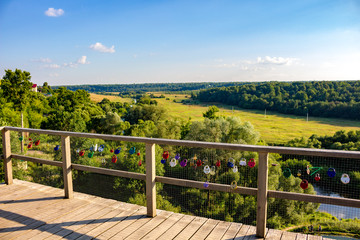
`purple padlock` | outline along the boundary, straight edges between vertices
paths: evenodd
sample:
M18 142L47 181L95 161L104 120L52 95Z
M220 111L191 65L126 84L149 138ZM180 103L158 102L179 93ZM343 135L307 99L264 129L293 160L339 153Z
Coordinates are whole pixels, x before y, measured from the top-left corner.
M187 164L187 159L185 159L181 161L180 164L181 167L185 167Z

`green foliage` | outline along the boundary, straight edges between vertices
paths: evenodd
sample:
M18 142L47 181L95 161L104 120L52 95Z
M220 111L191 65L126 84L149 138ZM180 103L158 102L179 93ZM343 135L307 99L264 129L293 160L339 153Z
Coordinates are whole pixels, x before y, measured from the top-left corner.
M245 84L241 86L236 86L206 89L207 90L201 90L198 94L191 96L195 99L202 102L218 102L238 106L242 108L250 109L271 110L287 114L304 115L308 114L312 116L330 117L360 120L360 96L358 93L360 90L360 81L316 81L314 82L273 82Z
M219 112L219 108L215 106L210 106L206 112L202 114L204 115L203 116L204 118L213 119L217 119L218 117L216 115L217 112Z

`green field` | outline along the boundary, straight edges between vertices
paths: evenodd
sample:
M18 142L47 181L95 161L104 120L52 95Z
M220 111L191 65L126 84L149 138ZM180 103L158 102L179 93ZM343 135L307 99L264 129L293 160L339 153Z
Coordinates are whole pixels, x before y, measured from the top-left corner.
M309 122L306 121L306 116L302 117L298 116L281 114L273 112L267 112L266 117L263 111L239 109L235 107L219 104L210 103L208 104L191 104L187 105L181 103L181 100L186 99L185 95L175 94L164 94L166 98L157 98L158 104L166 109L168 116L180 119L187 120L190 116L192 121L198 121L203 119L202 113L205 112L210 105L215 105L219 107L220 111L217 115L230 116L238 116L244 121L248 121L252 123L257 131L259 131L262 139L271 144L282 144L294 138L305 137L309 137L314 134L321 135L331 135L337 131L342 130L360 130L360 121L354 121L342 119L326 118L313 117L309 116ZM97 101L101 101L100 96L97 96ZM93 93L91 98L95 100ZM125 101L123 99L116 101ZM121 97L113 97L117 98L121 99ZM174 98L177 102L173 102ZM171 100L166 100L168 98Z

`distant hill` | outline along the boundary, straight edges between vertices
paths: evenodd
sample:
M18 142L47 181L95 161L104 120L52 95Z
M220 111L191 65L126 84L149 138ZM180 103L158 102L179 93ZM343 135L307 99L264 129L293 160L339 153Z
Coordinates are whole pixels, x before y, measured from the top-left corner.
M194 83L155 83L133 84L110 84L88 85L81 85L59 86L54 86L53 88L65 87L69 90L75 91L81 89L94 93L99 92L140 92L138 93L145 92L175 92L188 91L199 90L217 87L223 87L238 86L248 84L248 82L201 82L197 83L193 82Z

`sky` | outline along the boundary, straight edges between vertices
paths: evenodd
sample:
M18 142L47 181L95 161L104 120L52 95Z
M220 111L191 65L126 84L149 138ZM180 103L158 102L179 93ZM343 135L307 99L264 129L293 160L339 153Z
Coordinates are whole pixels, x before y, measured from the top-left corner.
M157 83L180 82L275 81L342 80L360 80L360 0L180 0L133 0L129 1L73 0L0 0L0 78L6 69L16 70L16 68L30 72L33 82L42 85L44 81L52 85Z

